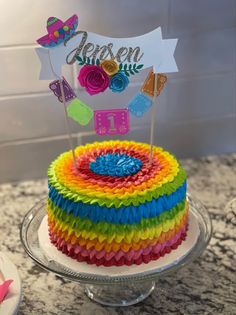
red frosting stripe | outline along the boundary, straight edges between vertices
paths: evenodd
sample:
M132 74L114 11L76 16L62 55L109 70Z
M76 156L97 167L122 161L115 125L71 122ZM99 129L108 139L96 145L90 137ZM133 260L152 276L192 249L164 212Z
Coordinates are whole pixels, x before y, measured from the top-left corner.
M125 265L129 266L133 264L139 265L142 263L147 263L153 260L156 260L163 256L167 253L169 253L173 250L177 249L178 247L186 237L186 232L183 232L180 236L176 242L171 245L167 245L158 252L151 252L147 254L142 254L136 258L129 258L125 256L125 255L118 259L117 260L115 256L108 260L104 257L98 258L94 255L93 257L88 256L84 256L80 253L76 253L72 247L68 247L65 241L57 242L59 241L52 240L52 242L61 252L74 259L80 262L85 262L89 264L95 264L98 266L120 266Z

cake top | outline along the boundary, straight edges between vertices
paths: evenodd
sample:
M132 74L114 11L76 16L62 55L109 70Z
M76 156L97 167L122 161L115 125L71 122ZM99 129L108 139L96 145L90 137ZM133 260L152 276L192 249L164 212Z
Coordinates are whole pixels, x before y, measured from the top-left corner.
M118 208L124 206L136 205L144 203L165 194L169 195L185 182L186 176L184 171L176 159L171 154L159 147L153 147L153 160L151 165L149 162L149 155L150 145L131 141L104 141L80 146L75 149L76 161L76 168L70 151L61 154L50 166L48 172L49 186L63 196L76 202L80 202L92 204L98 204L101 206Z

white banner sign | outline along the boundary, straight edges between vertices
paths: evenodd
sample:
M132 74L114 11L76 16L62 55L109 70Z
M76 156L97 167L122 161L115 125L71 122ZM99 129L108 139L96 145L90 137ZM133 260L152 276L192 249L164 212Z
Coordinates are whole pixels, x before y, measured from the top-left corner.
M88 32L82 31L77 31L68 39L63 43L57 46L50 48L36 48L36 51L40 59L41 63L40 79L54 79L61 77L62 65L67 64L73 64L77 62L78 57L82 60L87 57L91 60L115 59L120 64L141 64L143 65L142 69L146 68L153 67L155 73L160 73L177 72L178 70L174 57L174 53L177 42L177 39L162 39L161 27L160 27L146 34L140 36L127 38L111 38Z

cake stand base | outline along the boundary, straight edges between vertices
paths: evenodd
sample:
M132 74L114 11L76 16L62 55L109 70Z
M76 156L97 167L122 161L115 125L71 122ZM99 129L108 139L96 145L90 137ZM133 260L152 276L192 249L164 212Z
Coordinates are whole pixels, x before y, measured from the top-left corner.
M132 305L138 303L142 301L150 295L155 288L155 281L148 281L146 282L125 284L113 285L99 285L85 284L85 292L90 299L101 304L109 306L127 306Z

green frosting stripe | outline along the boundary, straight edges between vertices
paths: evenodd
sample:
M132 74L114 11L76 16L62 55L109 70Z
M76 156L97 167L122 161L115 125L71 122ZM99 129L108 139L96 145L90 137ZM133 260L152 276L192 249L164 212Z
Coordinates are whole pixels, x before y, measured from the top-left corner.
M100 206L113 207L118 208L122 206L128 206L132 205L137 206L153 199L154 198L156 199L161 196L165 194L169 195L176 191L184 182L186 179L186 173L180 165L179 167L179 171L175 178L170 182L164 184L153 191L151 190L145 192L141 192L145 195L139 195L135 197L130 197L126 199L119 199L114 194L113 199L111 199L100 197L91 197L89 194L85 195L82 194L67 188L60 183L58 181L55 174L54 169L54 164L57 161L54 161L50 166L48 170L48 178L49 184L55 188L58 192L60 194L64 197L76 202L81 201L85 203L94 204L99 204Z
M80 219L79 217L75 218L72 214L69 214L57 207L48 198L48 206L52 215L53 220L59 224L62 224L67 226L75 232L79 233L83 231L87 231L88 232L92 231L97 234L101 234L109 236L117 234L124 234L134 231L144 231L149 228L156 227L161 224L165 223L167 220L171 220L175 218L179 214L185 211L186 205L186 199L179 203L169 211L164 212L157 216L152 218L143 218L139 224L115 224L106 222L102 222L94 223L88 219Z

